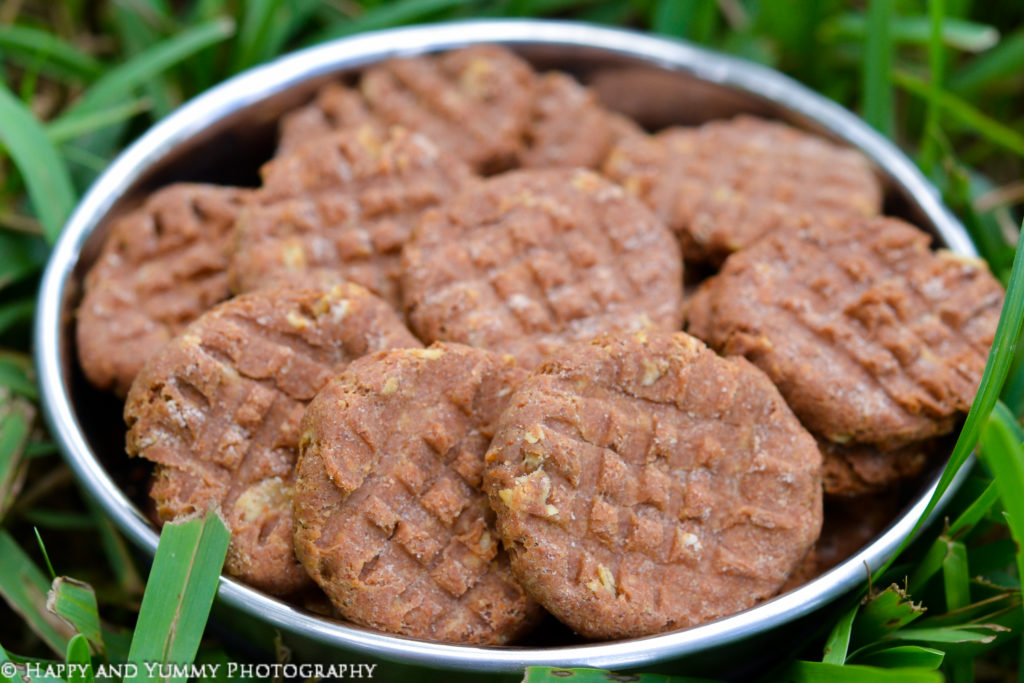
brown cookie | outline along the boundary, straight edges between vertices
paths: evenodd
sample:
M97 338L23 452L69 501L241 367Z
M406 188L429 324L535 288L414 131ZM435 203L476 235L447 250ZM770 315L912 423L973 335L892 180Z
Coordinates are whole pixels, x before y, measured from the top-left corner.
M883 451L869 444L839 445L819 437L818 442L823 458L823 482L826 495L832 497L852 497L881 492L896 482L916 476L921 473L932 455L937 452L939 443L936 438L912 443L890 451Z
M667 229L642 204L605 179L581 169L515 171L494 177L464 192L438 210L426 213L403 252L403 294L411 325L424 341L447 340L510 353L529 369L566 341L587 340L602 332L634 330L652 325L677 330L681 322L682 266L677 243Z
M501 419L487 456L484 481L514 572L528 592L557 617L587 638L633 637L686 627L742 610L775 594L809 551L821 528L820 451L766 376L743 359L722 359L686 333L638 332L631 335L608 336L566 348L519 385Z
M428 348L381 352L355 361L311 402L304 421L294 503L296 524L295 547L299 559L345 617L357 623L403 635L448 642L492 644L511 642L539 618L539 607L527 597L511 573L506 556L493 533L493 515L479 487L484 455L497 419L515 382L522 377L511 358L456 344L436 344Z
M227 244L238 212L251 193L244 189L194 184L175 184L155 192L142 206L117 220L112 226L99 257L84 279L84 296L77 312L76 340L80 364L90 383L123 397L146 359L201 313L229 296Z
M982 261L928 249L929 236L899 219L816 220L795 233L777 232L727 259L720 274L704 284L688 303L688 330L723 354L746 356L773 379L797 415L812 432L838 444L867 443L889 450L949 432L973 399L993 338L1004 292Z
M423 136L396 128L383 137L371 127L363 127L335 132L291 154L274 159L263 167L264 186L239 216L230 271L232 288L239 293L276 285L328 287L342 279L358 283L399 308L399 252L423 210L444 201L472 178L467 166L445 154Z
M291 493L298 450L300 422L306 405L333 374L361 355L386 348L419 346L388 305L356 285L343 285L326 292L310 290L272 290L236 297L202 315L148 361L132 385L125 408L128 453L158 463L152 491L160 517L165 521L218 506L233 533L225 571L271 594L290 594L310 582L292 551Z
M307 144L341 129L356 128L365 125L382 129L382 124L374 118L360 92L337 82L333 82L321 87L312 103L282 116L279 126L279 138L276 156L287 156Z
M387 125L399 125L426 135L441 148L483 173L495 173L512 167L521 150L532 104L535 75L528 64L505 48L492 45L480 45L436 55L391 60L369 68L363 75L360 88L374 116Z
M631 120L604 107L593 91L581 85L566 73L551 72L539 77L530 121L526 131L526 145L519 157L519 165L528 168L563 167L581 167L596 168L601 165L614 145L621 139L628 136L645 136L643 130Z
M782 225L795 213L850 212L863 217L880 213L883 191L866 158L854 149L841 147L784 124L742 115L729 121L714 120L698 128L669 128L652 137L627 136L610 155L603 172L640 198L679 235L686 260L716 263Z

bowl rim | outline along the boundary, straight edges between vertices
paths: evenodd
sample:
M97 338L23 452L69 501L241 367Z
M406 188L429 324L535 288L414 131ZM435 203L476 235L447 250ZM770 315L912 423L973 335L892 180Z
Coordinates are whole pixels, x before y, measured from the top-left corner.
M940 201L938 192L896 146L849 111L775 70L679 41L627 30L566 21L512 19L460 21L368 32L297 51L233 77L192 99L152 127L114 160L78 203L51 255L38 295L34 348L44 416L77 480L123 533L152 557L159 535L105 471L85 439L63 380L66 370L62 361L63 304L68 284L87 238L121 195L173 148L228 114L312 79L393 57L452 49L478 43L596 49L692 76L712 84L771 101L790 114L801 116L865 153L896 182L926 216L950 250L969 256L978 255L963 226ZM737 614L683 630L634 639L554 647L485 647L431 642L387 634L318 617L221 575L218 599L281 630L336 648L395 662L464 671L501 673L520 671L527 665L623 668L672 659L736 642L806 615L843 596L880 567L911 532L937 488L938 476L884 534L836 567L796 589ZM934 520L968 473L963 467L928 519Z

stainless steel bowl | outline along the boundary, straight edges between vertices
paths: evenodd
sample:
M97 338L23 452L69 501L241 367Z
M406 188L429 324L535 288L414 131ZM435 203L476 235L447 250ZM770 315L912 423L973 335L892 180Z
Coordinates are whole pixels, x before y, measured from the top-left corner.
M897 148L848 111L770 69L680 43L631 32L572 23L520 20L453 23L371 33L308 49L239 75L185 105L154 127L116 159L81 201L52 255L39 295L35 350L44 408L54 435L82 486L130 539L152 556L158 541L157 532L126 492L133 484L117 474L125 460L118 404L88 389L74 363L73 320L83 274L94 259L110 218L150 189L175 180L213 180L228 183L255 182L257 165L272 151L274 124L281 112L309 98L321 83L390 57L443 50L484 42L506 44L540 68L563 68L593 86L607 103L653 128L673 123L693 123L745 111L781 119L856 147L873 160L887 185L886 209L930 230L941 244L963 254L976 254L964 229L939 200L937 192ZM495 648L440 644L392 636L324 619L258 592L226 576L220 580L218 613L232 631L256 638L276 631L309 661L384 661L383 669L408 665L440 670L498 674L521 671L525 664L655 669L668 666L678 672L719 671L723 660L733 669L774 640L773 651L792 646L794 635L815 622L814 614L867 580L867 570L879 568L915 525L935 487L934 479L909 501L901 516L875 541L837 567L796 590L741 613L686 630L644 638L611 642Z

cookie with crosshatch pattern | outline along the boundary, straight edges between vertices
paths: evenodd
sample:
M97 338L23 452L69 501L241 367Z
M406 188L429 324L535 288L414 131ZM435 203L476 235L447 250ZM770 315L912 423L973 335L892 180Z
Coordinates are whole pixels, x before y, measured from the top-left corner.
M841 146L782 123L743 115L730 120L715 120L695 128L672 127L651 136L625 136L608 157L602 171L644 202L678 234L686 260L719 265L729 254L744 248L776 229L791 229L794 214L849 213L858 216L876 216L881 210L883 190L867 158L857 150Z
M451 341L512 354L525 368L532 368L566 342L589 340L600 333L651 328L679 329L682 317L682 263L677 242L671 233L647 208L616 185L585 169L518 170L493 177L463 191L443 206L426 212L402 252L402 291L410 325L423 341Z
M230 271L231 287L238 293L279 286L328 287L343 280L358 283L397 307L401 305L399 265L401 249L423 211L448 199L474 177L466 166L441 150L425 136L396 127L384 133L368 125L336 131L269 161L261 170L265 182L238 216Z
M594 638L634 637L687 627L743 610L775 594L813 546L822 524L821 456L811 435L802 427L766 375L743 359L723 359L686 333L640 332L629 335L605 335L588 344L569 345L519 385L499 423L486 458L485 484L513 570L527 591L559 619L584 636Z
M231 295L228 283L229 243L235 218L252 191L239 188L179 182L152 193L140 207L115 220L100 255L84 279L84 297L77 311L76 341L80 364L88 380L100 389L109 389L123 398L147 358L203 312Z
M839 445L871 444L886 452L950 432L970 407L982 375L1003 302L1003 288L980 259L930 249L931 236L900 219L885 217L855 219L822 216L794 232L778 231L728 258L720 273L702 284L687 306L687 330L724 355L743 355L770 376L804 425L815 434Z
M218 507L233 534L224 570L269 593L287 595L311 584L292 551L291 495L303 412L320 387L356 357L385 348L421 346L387 304L357 285L345 284L326 291L303 289L266 290L229 300L202 315L148 361L129 391L124 413L128 429L126 446L128 453L157 463L151 492L160 519L166 521Z
M523 375L511 358L461 345L438 343L427 348L386 351L357 360L317 395L305 414L294 502L296 555L343 616L355 622L389 632L447 642L498 644L511 642L532 626L541 612L511 574L507 558L493 532L493 515L479 487L485 453L496 421L516 381Z

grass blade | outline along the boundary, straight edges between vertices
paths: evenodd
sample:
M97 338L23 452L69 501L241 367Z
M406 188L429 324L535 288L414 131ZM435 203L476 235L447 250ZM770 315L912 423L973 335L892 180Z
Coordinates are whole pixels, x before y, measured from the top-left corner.
M949 644L978 643L986 644L994 641L999 634L1008 630L1007 628L996 624L965 624L951 626L943 628L924 628L902 629L894 631L886 636L886 640L911 641L938 645Z
M1006 519L1016 546L1015 556L1019 575L1024 578L1024 498L1021 494L1024 490L1024 446L1015 427L1015 418L1000 401L993 411L982 433L980 454L984 462L992 472L1004 506Z
M965 545L958 541L951 541L948 546L947 554L943 562L943 583L945 594L947 611L952 611L970 604L970 589L967 554Z
M27 462L24 458L26 445L29 439L31 425L35 414L35 408L30 402L6 392L0 394L0 521L13 503L24 482L27 469Z
M991 349L978 390L949 460L936 486L936 490L917 523L881 571L887 569L913 539L977 444L983 427L996 404L1014 356L1014 349L1019 339L1024 318L1024 249L1018 247L1012 267L1009 284Z
M54 579L47 597L46 608L64 620L80 634L85 637L96 653L104 653L106 650L101 629L95 592L89 584L64 576Z
M952 118L964 125L971 128L990 141L1024 157L1024 135L990 117L956 96L946 91L939 91L937 98L938 106ZM926 98L931 95L931 88L928 83L904 71L895 71L892 79L901 87L913 94Z
M0 230L0 290L40 271L46 262L49 250L44 240L37 236Z
M69 641L65 658L67 665L67 683L94 683L95 677L92 666L89 642L80 632Z
M164 526L141 606L128 660L139 665L138 676L127 680L136 681L161 680L147 676L145 662L174 663L189 663L193 661L201 639L217 587L230 536L228 529L217 514L210 512L203 518L180 523L169 523Z
M34 315L35 309L35 300L31 298L22 299L6 302L0 305L0 335L2 335L11 329L31 321Z
M34 401L38 399L38 390L35 384L29 377L27 369L30 364L20 362L14 358L0 356L0 387L6 387L12 391Z
M955 75L950 81L950 88L963 96L968 96L1000 79L1018 76L1024 68L1024 29L1020 29L1011 35L1006 37L990 51L978 57Z
M858 602L839 619L829 635L824 650L822 662L841 665L846 662L850 642L853 623L860 606Z
M868 20L863 73L863 115L867 122L888 137L892 138L893 126L893 97L890 82L892 69L891 64L893 51L890 30L893 19L892 0L868 0Z
M945 656L943 651L931 648L909 645L903 645L882 649L860 657L857 663L865 665L886 668L915 668L935 670L940 667Z
M108 127L123 123L135 116L151 108L151 100L147 98L142 98L81 115L70 120L58 120L47 126L46 132L52 142L59 144Z
M126 7L123 1L114 3L112 14L114 26L128 56L134 57L141 53L149 46L158 43L163 37L153 24L158 23L168 24L173 31L173 25L163 13L163 8L151 5L145 8L145 12L140 11L142 4L138 2ZM154 120L166 116L175 107L170 85L163 77L157 77L143 84L144 91L152 106ZM147 21L145 13L155 15L154 21Z
M16 672L10 672L11 675L0 674L0 681L4 681L8 683L25 683L20 675L20 674ZM0 645L0 664L7 664L12 663L5 650Z
M797 683L941 683L945 680L940 673L934 670L909 668L887 669L855 665L843 666L818 662L797 661L789 670L787 680Z
M0 128L0 139L17 167L25 183L32 206L44 228L44 232L49 242L54 243L76 203L77 198L67 167L36 118L13 94L4 83L0 82L0 120L3 124Z
M41 58L47 63L59 66L58 76L72 74L84 80L93 80L103 73L104 66L96 59L49 32L29 27L16 25L0 25L0 47L6 50L8 54L20 55L34 63Z
M944 61L945 51L943 43L944 0L928 0L931 29L928 44L930 84L924 125L920 145L919 164L929 175L933 174L940 131L940 118L941 108L940 99L944 77Z
M38 635L52 650L60 655L64 655L69 640L73 634L70 628L51 613L46 610L46 597L50 583L8 533L4 530L0 530L0 593L14 612L20 616L32 631Z
M233 35L235 28L234 22L228 18L220 18L183 31L147 49L123 64L109 71L89 88L77 103L68 109L58 120L63 125L68 125L71 120L124 100L138 87L152 80L167 69L192 55Z
M354 19L340 20L315 36L310 42L316 43L360 32L385 28L424 20L443 11L463 7L467 4L467 0L396 0L395 2L383 3L365 11ZM476 4L480 0L468 0L472 4Z
M860 647L877 641L921 617L924 613L923 607L912 602L904 590L893 584L864 603L854 621L851 637L851 644Z
M275 16L282 4L281 0L249 0L244 3L245 10L238 37L234 43L231 64L231 72L236 73L259 63L263 46L268 32L274 22Z
M938 39L941 45L967 52L980 52L990 49L998 43L1000 36L998 30L991 25L947 17L944 10L942 16L944 17ZM934 15L930 11L929 16L902 16L894 19L891 25L891 35L893 42L899 44L930 45L934 39ZM850 13L839 16L828 24L825 29L830 36L863 39L866 35L868 28L868 22L863 15Z

